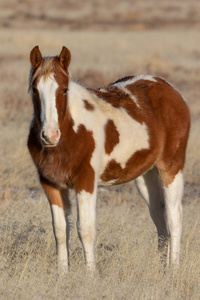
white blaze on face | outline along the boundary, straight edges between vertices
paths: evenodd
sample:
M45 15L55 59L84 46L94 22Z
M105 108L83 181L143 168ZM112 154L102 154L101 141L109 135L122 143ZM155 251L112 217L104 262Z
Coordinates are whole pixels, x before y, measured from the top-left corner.
M44 129L48 131L55 128L58 128L58 114L56 106L56 91L58 87L58 85L53 76L54 75L50 76L46 79L43 78L45 77L41 77L40 81L38 82L37 86L39 93L41 104L41 121L43 128Z

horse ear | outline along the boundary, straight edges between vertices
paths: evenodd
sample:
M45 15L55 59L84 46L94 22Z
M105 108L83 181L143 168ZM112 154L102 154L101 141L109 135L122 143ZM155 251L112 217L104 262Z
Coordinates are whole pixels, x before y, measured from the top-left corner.
M42 60L42 56L38 46L35 46L32 50L30 54L30 61L33 68L34 69L36 69L40 64Z
M66 71L69 65L71 60L71 54L69 50L64 46L63 47L60 54L59 59L60 64Z

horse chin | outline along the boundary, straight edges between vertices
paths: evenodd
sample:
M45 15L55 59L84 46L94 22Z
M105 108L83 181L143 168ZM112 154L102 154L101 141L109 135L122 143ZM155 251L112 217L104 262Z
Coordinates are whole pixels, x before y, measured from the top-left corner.
M46 148L54 148L59 144L57 143L55 144L43 144L43 147Z

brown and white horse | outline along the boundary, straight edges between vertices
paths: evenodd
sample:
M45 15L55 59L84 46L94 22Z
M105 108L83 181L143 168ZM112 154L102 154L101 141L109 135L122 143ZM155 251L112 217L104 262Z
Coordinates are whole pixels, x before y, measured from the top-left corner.
M37 45L30 53L31 68L29 88L31 92L34 108L34 115L28 141L28 147L39 174L40 181L51 206L53 225L57 247L58 268L62 271L67 272L68 266L67 231L68 233L67 218L70 208L70 202L68 196L68 189L73 187L77 196L78 219L77 224L78 233L84 249L86 264L89 270L95 270L94 252L97 186L102 186L119 184L134 180L141 196L145 199L148 205L152 219L157 228L159 248L161 248L170 241L169 251L172 264L178 264L182 226L182 207L181 200L183 192L183 171L190 124L190 114L186 103L177 90L161 78L150 76L128 76L100 89L89 89L71 80L68 69L71 58L70 51L64 46L59 56L51 57L43 57Z

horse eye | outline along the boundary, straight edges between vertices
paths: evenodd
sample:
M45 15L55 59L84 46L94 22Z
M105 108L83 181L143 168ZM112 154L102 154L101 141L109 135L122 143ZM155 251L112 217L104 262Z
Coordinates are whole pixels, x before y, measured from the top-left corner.
M66 88L63 90L63 94L66 94L68 90L68 88Z

